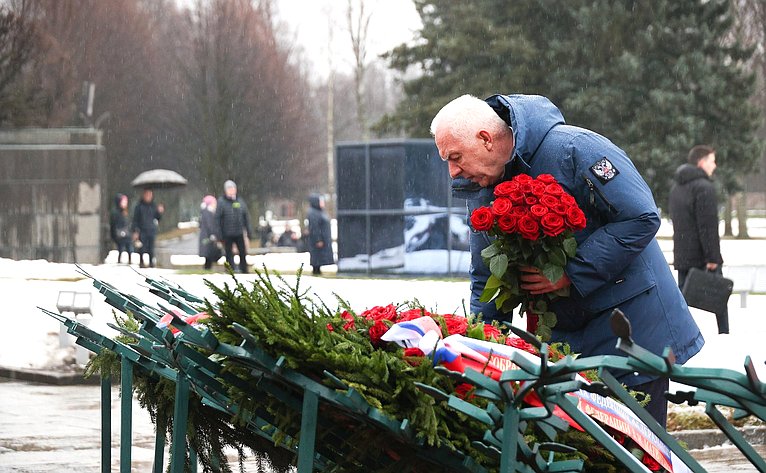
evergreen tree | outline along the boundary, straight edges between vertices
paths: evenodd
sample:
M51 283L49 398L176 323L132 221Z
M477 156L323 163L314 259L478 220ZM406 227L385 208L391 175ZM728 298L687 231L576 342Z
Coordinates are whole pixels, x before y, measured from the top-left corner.
M416 1L423 23L420 42L413 46L400 46L390 54L391 64L403 72L416 65L422 74L404 84L405 97L396 113L386 119L380 126L397 127L413 136L426 136L430 119L446 101L466 92L482 97L491 93L539 93L549 97L560 107L568 123L582 126L604 134L629 154L654 191L659 205L664 204L673 172L694 144L707 143L715 146L727 188L734 187L734 175L750 172L760 152L754 133L760 121L757 111L747 102L753 91L753 80L741 66L750 53L731 39L732 14L729 0L659 0L648 3L631 0L526 0L510 4L497 0L479 0L471 2Z

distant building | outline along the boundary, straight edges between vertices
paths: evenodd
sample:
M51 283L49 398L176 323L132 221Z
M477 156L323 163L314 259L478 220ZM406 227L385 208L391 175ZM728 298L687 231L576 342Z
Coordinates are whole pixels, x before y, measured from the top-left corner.
M93 129L81 128L64 128L60 129L32 129L0 130L0 257L16 259L44 259L57 262L101 263L105 243L108 208L104 208L106 183L106 152L101 143L101 132Z

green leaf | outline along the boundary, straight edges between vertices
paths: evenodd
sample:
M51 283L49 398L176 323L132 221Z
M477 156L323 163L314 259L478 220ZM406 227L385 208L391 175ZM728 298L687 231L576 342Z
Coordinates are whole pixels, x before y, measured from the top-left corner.
M555 327L555 326L557 322L557 317L555 313L554 312L546 311L548 312L544 312L541 316L541 319L542 323L550 327Z
M571 258L575 256L577 247L576 239L573 237L569 237L563 241L562 245L565 252L567 256Z
M482 258L487 259L489 259L498 254L500 250L498 246L497 245L493 243L482 250L481 253Z
M479 340L486 340L484 331L483 324L474 324L476 325L470 326L466 332L466 337Z
M490 259L490 267L489 267L491 274L501 279L505 273L508 267L508 257L503 254L499 254Z
M519 306L522 301L520 297L514 296L515 297L510 297L504 302L500 308L501 311L507 313L511 313L515 308Z
M500 291L500 293L495 300L495 301L496 306L499 310L507 299L508 300L511 295L511 294L506 291Z
M560 297L569 297L570 295L570 287L569 286L565 287L564 287L557 290L552 293L553 294Z
M479 298L480 302L487 303L494 299L500 291L500 288L489 288L485 287L481 294Z
M485 285L485 290L494 289L496 289L504 285L503 281L499 278L494 275L490 275Z
M543 268L542 273L550 282L555 283L564 276L564 271L562 267L557 265L552 264L548 264Z
M550 327L546 326L547 325L540 324L537 330L536 335L539 336L542 341L545 342L549 341L551 338L552 332Z
M536 313L543 313L547 311L548 307L546 301L541 299L539 299L535 302L534 307L534 309Z
M566 260L567 256L563 248L559 247L554 247L548 254L549 261L553 264L563 267L566 265Z

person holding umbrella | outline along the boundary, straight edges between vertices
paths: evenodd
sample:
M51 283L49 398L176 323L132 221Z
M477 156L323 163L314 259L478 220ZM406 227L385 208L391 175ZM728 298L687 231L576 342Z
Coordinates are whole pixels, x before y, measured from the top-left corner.
M150 188L145 188L142 193L142 199L136 204L133 215L133 239L139 254L140 267L143 268L147 266L144 262L144 254L148 255L148 267L154 267L154 251L155 241L158 230L158 225L164 211L164 204L155 204L153 197L153 192Z

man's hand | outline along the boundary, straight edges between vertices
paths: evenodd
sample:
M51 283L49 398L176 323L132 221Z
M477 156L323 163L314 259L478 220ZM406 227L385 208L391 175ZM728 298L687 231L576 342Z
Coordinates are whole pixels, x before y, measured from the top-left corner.
M322 248L324 247L324 243L323 241L319 241L315 244L316 248Z
M529 266L520 267L522 273L520 277L521 281L521 288L528 291L532 294L542 294L556 291L571 286L571 281L565 273L559 280L554 283L550 281L542 274L538 268Z
M706 264L706 270L709 271L714 271L718 268L718 264L716 263L710 262Z

